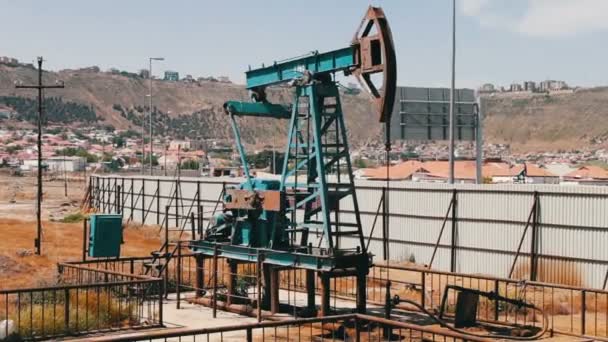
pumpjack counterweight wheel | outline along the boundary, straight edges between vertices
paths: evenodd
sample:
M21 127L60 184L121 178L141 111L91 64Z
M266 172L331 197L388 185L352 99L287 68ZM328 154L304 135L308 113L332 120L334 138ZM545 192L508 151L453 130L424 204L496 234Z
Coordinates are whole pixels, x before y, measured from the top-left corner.
M390 120L394 103L397 84L397 78L396 55L390 27L383 11L381 8L370 6L367 11L352 41L353 46L358 46L358 52L355 56L358 66L350 71L360 83L370 94L379 114L379 122L385 122ZM375 85L371 76L382 73L383 79L381 86Z

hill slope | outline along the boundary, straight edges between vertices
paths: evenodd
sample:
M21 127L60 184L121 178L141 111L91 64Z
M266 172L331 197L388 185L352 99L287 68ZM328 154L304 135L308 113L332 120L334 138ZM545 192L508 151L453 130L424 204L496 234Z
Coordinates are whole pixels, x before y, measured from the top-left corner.
M222 109L223 103L228 100L248 100L247 90L241 85L208 81L199 83L171 82L157 80L153 82L154 101L153 106L158 110L157 117L167 124L183 126L170 129L165 127L167 133L192 137L225 138L232 139L232 133L227 119ZM62 97L63 101L77 103L93 108L102 125L112 125L117 129L138 128L147 102L148 80L137 77L84 70L64 70L66 71L44 73L44 82L53 83L59 79L65 82L65 89L46 91L46 97ZM362 143L378 135L382 127L372 113L372 105L367 96L362 94L357 96L343 95L342 102L350 135L354 144ZM272 143L275 138L278 144L286 137L287 120L241 118L241 129L245 142L258 145ZM37 93L27 90L15 89L14 82L19 80L25 84L35 84L37 75L34 69L22 67L10 67L0 64L0 96L10 96L34 97ZM292 98L290 90L281 88L270 91L271 101L290 103ZM131 117L125 114L129 111L133 112ZM123 113L116 108L123 108Z
M515 151L520 152L571 149L607 144L608 138L608 88L596 88L563 95L520 97L510 97L500 96L484 98L484 123L486 143L509 143ZM90 125L92 115L88 109L92 109L99 125L111 125L118 129L139 128L147 105L148 81L131 74L120 75L83 69L44 73L45 82L52 83L59 78L66 83L66 89L46 91L46 98L61 97L64 103L52 103L75 111L82 116L79 124ZM247 100L247 93L242 85L206 81L199 83L171 82L155 80L153 85L154 93L154 105L157 109L155 131L177 137L196 137L232 139L232 133L227 119L223 113L222 106L226 100ZM357 96L343 95L342 100L351 144L357 146L372 140L380 140L382 127L373 113L371 103L365 93ZM241 126L243 138L246 143L258 145L285 143L287 121L283 120L243 118ZM35 97L35 92L15 89L14 82L18 80L28 85L36 82L36 70L31 68L0 65L0 97ZM270 91L271 101L287 103L291 102L291 92L283 87ZM24 118L28 117L27 113L22 113Z
M485 116L484 124L486 141L497 143L509 143L514 150L525 152L530 151L555 150L563 149L569 150L596 145L605 145L608 140L608 88L593 88L595 89L580 90L571 94L545 96L543 95L523 98L495 97L484 98Z

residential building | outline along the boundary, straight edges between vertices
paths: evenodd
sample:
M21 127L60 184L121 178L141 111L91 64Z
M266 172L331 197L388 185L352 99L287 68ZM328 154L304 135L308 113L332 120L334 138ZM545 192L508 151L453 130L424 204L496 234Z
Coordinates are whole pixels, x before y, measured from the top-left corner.
M148 79L150 76L150 71L147 69L141 69L138 74L139 74L139 76L145 79Z
M182 150L190 149L191 147L191 143L190 141L182 140L172 140L169 144L168 150L177 150L178 148Z
M482 93L492 93L496 91L496 89L494 85L490 83L486 83L479 88L479 92Z
M524 82L524 90L527 91L532 92L536 92L536 82L532 81L528 81Z
M226 83L231 83L230 79L228 78L230 77L224 76L218 76L217 79L219 82Z
M608 185L608 171L600 167L588 165L580 167L576 170L567 174L562 177L563 184L584 185Z
M566 82L565 81L555 80L547 80L542 82L541 82L539 91L540 90L542 92L546 92L560 90L568 89L569 88Z
M560 178L558 175L554 174L545 168L534 165L535 164L526 163L522 165L517 165L512 168L512 172L515 178L520 178L524 183L529 184L560 184Z
M54 172L76 172L83 171L86 166L86 158L82 157L72 156L56 156L47 158L42 160L43 170L45 166L47 171ZM23 159L23 163L21 166L21 170L32 171L36 170L38 166L38 162L37 158L33 157L27 159Z
M532 164L525 164L512 166L505 162L499 161L489 161L482 164L482 175L484 182L491 183L514 183L521 178L521 182L537 184L559 184L560 177L545 169ZM388 172L391 180L401 180L417 182L429 182L446 183L449 177L449 163L446 161L430 161L422 162L410 160L390 167ZM476 162L473 160L456 160L454 170L456 183L472 183L476 182ZM366 169L362 170L360 178L372 180L386 180L386 167L382 166L374 169Z
M417 172L424 171L422 162L410 160L393 166L390 166L388 172L388 177L392 180L412 180L413 175ZM366 169L362 170L361 178L365 179L374 180L387 180L387 169L385 165L380 167L371 169Z
M523 88L521 84L517 83L514 83L510 85L510 91L513 92L518 92L523 91Z

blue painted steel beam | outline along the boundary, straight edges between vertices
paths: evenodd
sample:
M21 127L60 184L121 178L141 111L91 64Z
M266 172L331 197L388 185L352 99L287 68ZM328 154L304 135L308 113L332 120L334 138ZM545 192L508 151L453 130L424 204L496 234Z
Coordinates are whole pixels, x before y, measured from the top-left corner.
M229 101L224 104L225 110L232 114L240 116L249 116L282 119L290 119L291 115L291 109L289 105L274 104L266 102L256 102L258 103L235 101Z
M288 82L302 77L304 71L308 71L314 74L325 73L331 73L347 69L356 65L355 60L355 47L349 47L323 53L313 52L312 54L301 57L280 62L276 62L270 66L250 70L246 72L247 89L250 89Z
M208 241L199 240L190 242L190 247L194 252L209 256L213 256L217 252L217 256L247 262L256 262L260 257L266 265L267 264L279 266L292 267L328 272L346 268L351 268L357 265L367 273L367 269L371 263L368 254L346 254L337 256L309 254L305 253L305 248L300 251L290 250L286 251L267 249L225 244Z
M242 144L239 130L233 114L229 114L232 129L235 136L237 148L241 158L241 162L243 166L243 170L246 177L246 181L245 188L247 190L253 190L253 184L249 170L248 164L246 159L246 155L244 151L244 148Z

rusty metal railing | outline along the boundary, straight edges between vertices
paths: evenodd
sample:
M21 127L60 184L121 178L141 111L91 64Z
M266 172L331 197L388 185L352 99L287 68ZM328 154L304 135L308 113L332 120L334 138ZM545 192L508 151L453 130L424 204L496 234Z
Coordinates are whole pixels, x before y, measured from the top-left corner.
M449 341L454 342L465 341L484 342L493 340L465 335L434 327L427 327L405 323L386 320L382 318L364 315L353 314L347 315L280 321L269 321L260 323L244 324L202 329L175 329L151 332L146 332L117 336L107 336L87 339L87 341L104 342L135 341L171 341L175 340L184 341L225 341L244 340L248 342L259 341L287 341L296 340L301 342L326 340L331 341L407 341ZM391 337L383 336L387 331L391 331Z
M0 290L0 321L6 321L3 327L2 336L11 336L16 339L45 339L89 333L141 327L157 327L162 325L162 305L151 289L158 289L161 284L161 279L135 276L127 274L91 269L78 265L58 264L60 273L58 284L50 286Z
M369 304L384 305L387 279L391 284L391 295L398 295L402 298L413 300L429 309L439 308L446 285L455 285L487 291L493 291L508 298L524 300L542 309L548 314L550 331L561 334L576 336L587 336L595 339L608 341L608 291L596 289L540 282L525 281L487 276L456 273L431 270L422 267L390 265L374 265L367 279L367 299ZM502 302L480 298L477 315L481 321L538 326L543 325L540 317L529 310L521 310ZM356 295L356 279L347 277L339 279L331 283L331 293L334 298L349 299L354 300ZM291 275L290 279L296 279L296 283L287 287L294 291L305 291L305 284L302 280L303 276ZM448 296L447 306L448 314L454 310L457 299L453 296ZM402 309L413 309L406 306L397 306ZM286 272L300 272L295 270ZM288 277L282 276L282 280Z
M608 291L595 289L549 283L526 281L487 276L445 272L415 266L383 265L373 266L367 278L367 303L375 305L384 305L387 279L391 281L391 294L415 301L429 309L438 308L446 285L458 285L488 291L493 291L512 299L523 299L546 311L549 318L549 329L556 333L577 336L588 336L598 339L608 339ZM183 294L181 298L187 300L200 296L200 291L213 291L213 259L207 258L197 264L196 257L184 249L183 253L174 255L169 265L168 276L171 292L179 288ZM506 304L481 298L478 309L478 317L483 321L541 326L540 319L527 310L518 310ZM282 300L295 305L297 292L306 292L306 277L302 270L286 269L280 271L280 284L282 289L287 291L287 296L282 295ZM228 276L250 275L254 280L256 273L256 264L239 265L237 272L231 272L224 259L218 262L216 290L220 295L225 294ZM354 300L356 296L356 279L348 277L333 279L330 284L330 293L334 308L338 299ZM89 261L87 267L97 267L120 271L139 270L143 268L142 264L151 258L121 258L123 259L93 262ZM246 296L254 301L257 296L255 286L251 286ZM449 315L455 304L454 296L448 296L447 306ZM243 299L239 294L232 297L234 303ZM197 277L203 277L202 286L197 286ZM318 282L316 288L321 288Z

